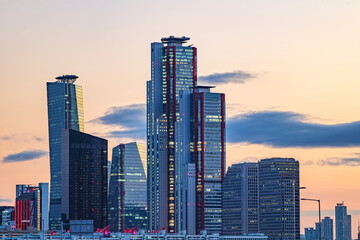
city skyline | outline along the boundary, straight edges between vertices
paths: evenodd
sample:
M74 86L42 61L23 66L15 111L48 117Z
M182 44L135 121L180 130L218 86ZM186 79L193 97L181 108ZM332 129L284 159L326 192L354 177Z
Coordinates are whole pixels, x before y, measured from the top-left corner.
M215 8L201 14L215 29L210 28L200 19L194 19L190 14L200 10L201 5L195 2L191 11L179 6L189 18L183 20L187 23L195 21L193 26L172 20L161 29L156 29L151 33L146 31L147 23L142 27L136 23L131 23L140 34L116 21L123 18L109 8L113 4L120 10L121 6L133 13L137 8L135 4L105 3L100 10L100 16L109 13L107 18L85 21L75 17L76 13L89 18L99 5L92 2L85 6L80 4L56 3L35 7L22 2L29 11L19 8L16 3L7 3L1 18L12 20L8 27L3 20L4 32L9 37L1 40L1 49L4 54L0 59L0 68L2 73L1 110L4 114L1 129L1 160L0 175L2 204L14 204L14 184L26 183L49 182L49 166L46 121L46 92L44 84L63 74L79 74L79 84L84 87L84 103L86 128L89 133L109 139L110 148L122 142L145 139L143 131L135 128L134 120L114 121L113 116L131 115L139 123L144 125L145 81L150 79L149 58L149 43L170 35L191 37L191 41L199 50L199 82L217 85L216 91L227 94L227 111L229 119L228 129L242 133L242 139L229 135L227 147L227 166L235 163L270 157L293 157L300 161L300 185L306 187L301 196L321 198L324 211L331 210L334 219L333 207L338 202L345 201L353 217L353 237L360 211L357 178L359 170L358 139L350 139L344 132L346 127L353 134L359 120L357 94L359 74L356 70L359 36L355 30L358 17L355 10L360 7L359 3L352 1L341 3L333 1L313 3L309 1L288 3L284 1L271 5L261 1L236 3L230 1L227 6L209 3ZM316 220L316 208L313 204L303 202L301 206L302 213L301 228L311 226ZM266 135L254 135L237 126L244 124L248 129L251 123L281 131L290 131L290 136L270 132ZM311 142L306 136L291 132L291 127L296 127L319 136L316 142ZM319 128L339 133L339 142L332 136L326 139ZM11 14L17 12L21 15L20 20L28 19L28 23L18 21ZM68 19L62 18L59 14L68 11L74 14ZM211 18L216 12L219 8L219 24ZM50 24L58 26L59 34L49 28ZM75 35L67 40L65 28ZM164 4L164 9L172 9L174 5ZM156 18L148 23L159 23L162 19ZM297 135L302 137L300 143L293 140ZM135 139L126 138L127 130ZM224 80L221 84L215 83L216 78ZM221 29L222 25L228 26L233 30ZM239 119L235 117L239 112L243 117ZM77 6L85 7L81 13ZM29 22L32 28L24 28ZM271 134L276 134L276 138L270 138ZM146 11L143 16L151 17ZM23 159L32 161L15 162ZM134 18L124 13L128 19ZM72 19L76 24L71 27ZM202 30L199 24L205 24ZM93 31L100 34L94 36ZM267 141L259 141L260 137ZM238 9L240 13L231 10Z

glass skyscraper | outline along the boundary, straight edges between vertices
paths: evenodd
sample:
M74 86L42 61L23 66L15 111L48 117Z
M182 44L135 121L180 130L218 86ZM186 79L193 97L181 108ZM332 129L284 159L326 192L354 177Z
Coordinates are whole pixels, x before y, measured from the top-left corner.
M269 237L269 240L281 239L298 240L300 239L300 220L299 187L299 162L292 158L273 158L269 159L264 159L259 162L259 231Z
M190 39L185 37L178 38L172 36L161 39L161 43L151 43L151 80L147 82L147 132L148 196L148 228L152 231L166 226L168 232L175 232L179 231L179 224L176 210L176 206L180 200L176 195L176 168L175 139L176 135L175 126L179 118L179 94L181 90L189 90L196 86L197 78L197 52L195 47L183 45ZM161 170L165 174L159 174Z
M84 128L83 97L82 87L74 84L74 83L78 77L74 75L65 75L56 78L57 81L47 83L48 118L49 137L50 159L50 174L51 178L50 187L50 229L60 229L61 213L61 140L62 129L72 129L83 132Z
M146 178L147 167L146 162L146 149L144 145L134 142L126 144L121 144L113 148L109 195L109 220L110 230L114 232L124 232L125 228L129 229L138 226L140 230L147 230L147 212L146 208L147 202L147 197L146 193L147 189Z
M108 222L108 180L107 176L108 172L108 157L107 150L108 144L107 140L71 129L64 129L62 132L62 192L61 216L63 221L76 220L93 220L94 230L106 227Z
M351 215L347 215L347 206L344 205L344 203L337 203L337 206L335 206L335 215L336 235L336 240L351 240Z
M259 197L258 190L259 192L258 177L258 162L254 163L249 163L233 164L227 171L223 184L223 217L222 224L223 234L228 235L238 235L255 233L259 232L258 218L259 212Z

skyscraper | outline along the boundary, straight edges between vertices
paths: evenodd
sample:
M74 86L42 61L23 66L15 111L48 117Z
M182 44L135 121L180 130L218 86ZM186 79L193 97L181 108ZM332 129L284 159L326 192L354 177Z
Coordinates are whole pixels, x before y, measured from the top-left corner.
M336 240L351 240L351 215L348 215L347 212L347 207L343 204L345 203L337 203L337 206L335 206L335 214L336 234Z
M179 121L177 121L175 126L176 132L175 144L176 148L176 158L175 171L177 176L175 186L177 199L182 199L176 206L178 219L179 229L186 230L190 234L200 233L200 231L205 230L209 233L220 233L222 229L222 183L224 178L225 168L225 94L210 92L213 87L205 86L195 86L192 91L186 90L180 91L179 102ZM195 180L194 193L188 183L192 181L192 169L194 170L195 176ZM188 211L187 208L195 204L195 211ZM192 221L186 222L190 219L194 219L196 225L191 224ZM192 200L188 198L192 196ZM184 197L188 197L187 201Z
M151 43L151 80L147 82L147 137L148 181L148 218L149 230L156 230L163 227L167 227L167 232L174 232L179 231L178 211L176 213L176 206L180 200L177 198L175 189L176 175L175 136L176 138L175 124L179 118L179 94L181 90L189 90L196 85L197 79L196 63L197 59L196 48L191 46L183 46L190 39L185 37L178 38L171 36L168 38L162 38L160 43ZM161 171L166 174L160 174Z
M107 166L108 162L107 153L107 140L77 131L70 129L64 129L62 133L62 219L63 221L76 220L93 220L94 229L107 227L108 213L107 212L108 208L107 175L108 171Z
M72 129L83 132L84 128L83 99L82 87L74 84L74 83L78 77L74 75L64 75L56 78L57 82L47 82L47 89L48 113L49 142L50 154L50 174L51 178L50 187L50 229L60 229L61 211L61 139L62 129Z
M126 228L130 229L137 226L142 230L146 230L147 226L147 212L146 208L147 202L147 197L146 193L147 189L146 178L146 171L147 167L146 162L146 149L144 145L134 142L126 144L121 144L113 148L109 195L109 220L110 230L116 232L123 232Z
M300 240L300 224L299 193L299 162L292 158L272 158L270 159L264 159L259 162L259 228L260 232L268 236L270 240L279 239Z
M223 234L228 235L237 235L255 233L259 232L258 218L259 212L259 197L258 192L259 188L258 181L258 163L242 163L240 164L233 164L228 170L225 176L223 187L223 220L222 224Z
M32 228L37 231L44 230L48 230L49 218L49 206L48 204L49 200L48 183L39 183L39 186L25 185L16 185L16 192L15 215L15 228L22 230L28 230L28 228Z

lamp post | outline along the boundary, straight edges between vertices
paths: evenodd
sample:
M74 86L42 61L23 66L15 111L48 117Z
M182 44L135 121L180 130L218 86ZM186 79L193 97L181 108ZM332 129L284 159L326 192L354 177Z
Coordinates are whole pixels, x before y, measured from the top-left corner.
M318 202L318 209L319 213L318 211L319 219L319 240L321 240L322 239L321 234L322 236L321 231L321 212L320 203L320 199L313 199L301 198L301 200L314 201Z

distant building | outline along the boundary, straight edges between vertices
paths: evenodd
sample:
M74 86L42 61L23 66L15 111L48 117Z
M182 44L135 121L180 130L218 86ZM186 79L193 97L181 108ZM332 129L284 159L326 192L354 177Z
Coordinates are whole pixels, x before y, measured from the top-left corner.
M223 195L222 199L223 203L222 224L222 233L225 235L238 235L254 233L258 233L259 231L258 219L259 211L259 197L258 190L259 192L258 177L258 163L242 163L240 164L234 164L228 168L223 184Z
M317 230L312 227L308 228L305 228L305 240L318 240L317 235Z
M322 240L332 240L334 239L333 228L333 219L332 219L329 217L324 217L326 218L322 219L321 229L322 235Z
M61 212L61 172L62 174L61 165L61 155L62 151L61 144L61 139L62 129L72 129L83 132L84 128L83 97L82 87L74 84L74 83L78 77L74 75L65 75L56 78L56 82L47 82L47 89L48 115L49 142L50 154L50 175L51 179L50 186L50 228L60 230Z
M15 208L11 206L0 206L0 226L8 226L10 225L9 221L10 222L15 220Z
M108 169L107 140L77 131L70 129L64 129L62 136L62 198L62 219L67 222L70 220L93 220L94 225L94 229L107 227L107 209L108 205L107 177Z
M335 206L335 215L336 235L336 240L351 240L351 215L347 215L347 207L343 204L345 203L337 203L337 206Z
M121 144L113 148L109 194L109 220L110 230L113 232L124 232L125 229L130 229L137 226L142 230L147 230L147 212L146 208L147 202L147 194L146 171L147 167L146 158L146 149L144 145L134 142L126 144Z
M324 217L326 218L322 219L321 228L321 239L324 240L333 240L333 219L332 219L329 217ZM315 223L315 229L313 228L305 228L305 239L308 240L319 240L320 238L320 232L319 223Z
M269 237L269 240L281 239L296 240L300 240L300 230L299 177L299 162L292 158L272 158L270 159L264 159L259 162L259 231Z
M22 230L27 230L31 229L40 231L41 230L49 230L49 187L48 183L39 183L39 186L25 185L16 185L16 193L15 216L15 228Z

